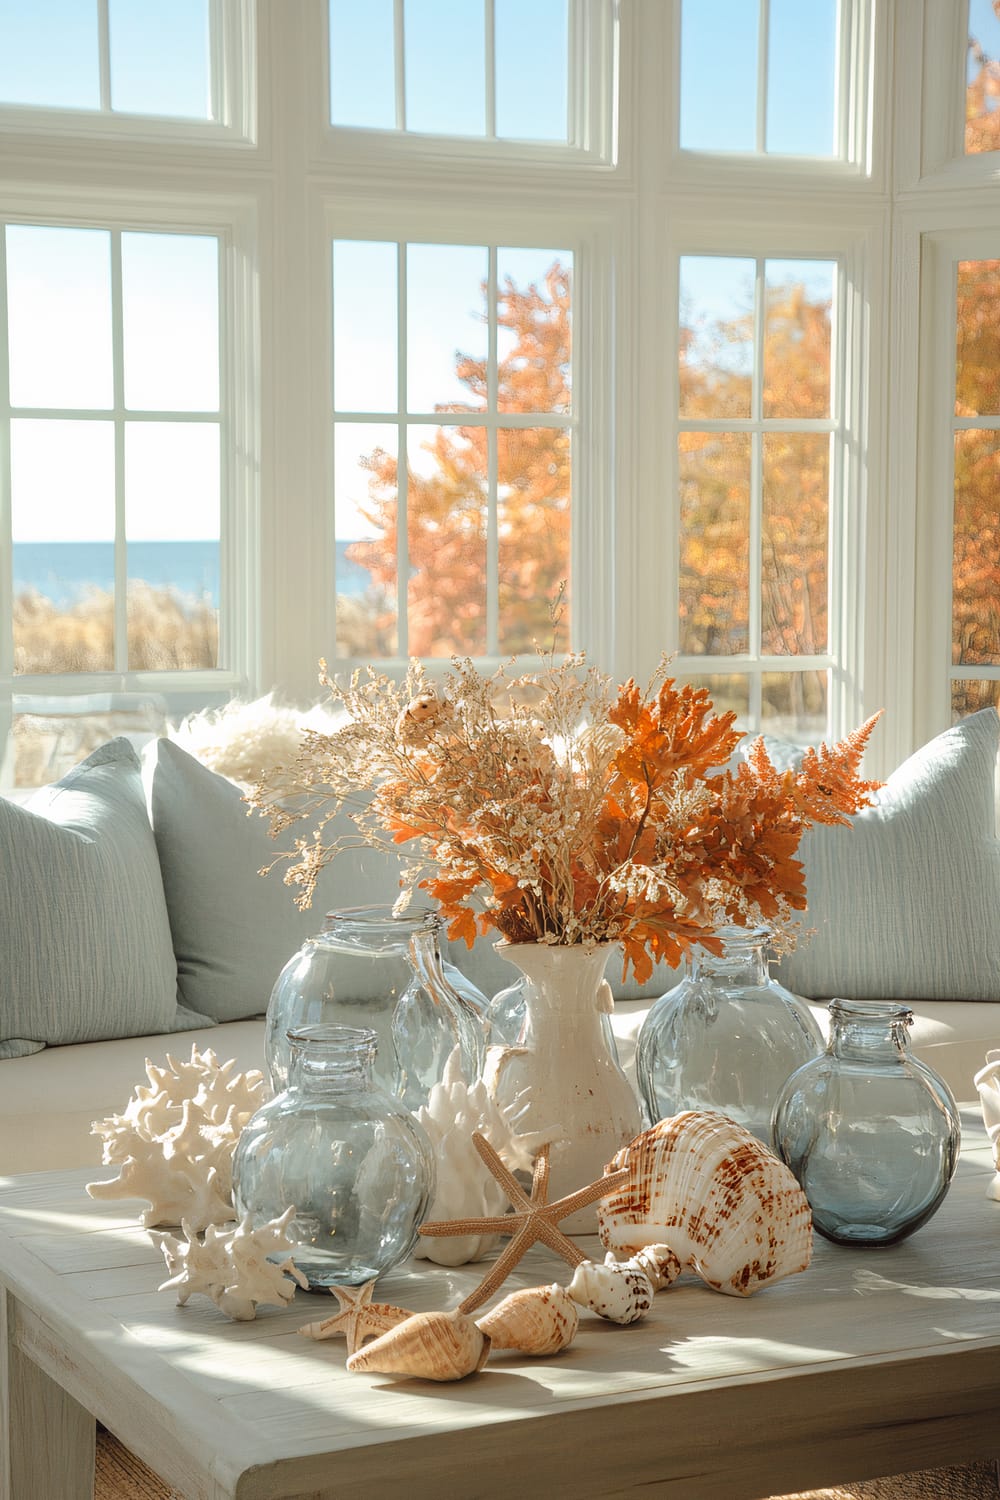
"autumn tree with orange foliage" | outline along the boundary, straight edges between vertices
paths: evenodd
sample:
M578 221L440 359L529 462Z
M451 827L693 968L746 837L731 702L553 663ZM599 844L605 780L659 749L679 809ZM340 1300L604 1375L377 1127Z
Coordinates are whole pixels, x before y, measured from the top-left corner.
M486 650L486 583L488 436L486 427L475 423L446 425L448 417L487 409L487 371L485 361L458 354L455 373L469 391L469 402L437 406L444 422L423 445L422 461L407 472L407 547L411 570L405 603L411 655L483 654ZM500 648L503 653L526 652L549 634L549 606L569 574L570 512L570 434L565 428L538 426L500 428L497 434L498 541ZM497 322L513 339L511 350L498 364L498 413L515 415L565 414L570 410L570 271L555 261L540 284L518 289L509 277L498 294ZM367 519L379 533L379 540L353 543L347 557L369 570L376 590L391 598L396 589L398 462L382 449L363 460L370 473Z

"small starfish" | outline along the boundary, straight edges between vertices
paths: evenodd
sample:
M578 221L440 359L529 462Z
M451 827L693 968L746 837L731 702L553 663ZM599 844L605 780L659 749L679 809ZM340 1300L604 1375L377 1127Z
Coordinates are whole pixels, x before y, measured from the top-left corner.
M359 1287L333 1285L329 1290L338 1299L339 1313L325 1320L304 1325L298 1329L299 1333L318 1340L342 1336L346 1338L348 1355L353 1354L362 1346L366 1338L381 1335L413 1315L409 1311L388 1304L371 1302L372 1291L376 1283L374 1279Z
M491 1174L507 1193L514 1212L500 1216L427 1223L420 1225L420 1233L433 1236L498 1234L513 1236L481 1283L460 1305L460 1311L468 1313L479 1307L493 1295L530 1247L539 1240L575 1267L587 1258L579 1248L558 1226L560 1220L602 1198L624 1184L630 1176L627 1168L611 1173L551 1204L547 1202L549 1175L549 1144L542 1145L535 1160L530 1198L482 1134L473 1131L472 1139L476 1149Z

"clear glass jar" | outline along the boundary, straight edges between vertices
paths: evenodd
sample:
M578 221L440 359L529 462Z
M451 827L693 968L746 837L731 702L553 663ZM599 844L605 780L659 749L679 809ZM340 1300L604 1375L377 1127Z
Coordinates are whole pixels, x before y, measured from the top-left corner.
M961 1138L959 1113L953 1096L941 1077L910 1054L908 1031L914 1016L906 1005L836 999L830 1003L831 1035L825 1053L799 1069L786 1083L774 1109L775 1148L797 1177L811 1206L815 1228L830 1240L850 1245L889 1245L914 1232L941 1204L956 1168Z
M405 1257L412 1249L435 1187L435 1160L426 1133L406 1108L377 1085L372 1069L378 1042L372 1030L323 1025L295 1029L290 1036L291 1067L288 1088L259 1108L241 1133L233 1160L233 1189L236 1212L262 1224L294 1204L296 1213L286 1233L296 1246L292 1259L315 1290L335 1285L359 1285L378 1277Z
M771 1116L778 1094L788 1076L823 1050L823 1035L805 1001L791 993L770 976L765 954L769 935L766 930L731 927L717 931L724 948L718 956L701 947L689 950L684 978L652 1005L637 1040L636 1078L652 1123L690 1109L722 1112L770 1146Z
M458 1046L463 1076L472 1084L481 1073L486 1033L479 1013L448 981L440 953L441 918L425 907L395 916L390 907L349 908L328 914L324 930L312 938L288 961L275 982L268 1006L265 1039L265 1061L273 1092L283 1090L288 1082L290 1031L304 1025L331 1024L373 1029L378 1039L376 1073L386 1088L413 1110L426 1103L430 1088L441 1080L451 1051Z

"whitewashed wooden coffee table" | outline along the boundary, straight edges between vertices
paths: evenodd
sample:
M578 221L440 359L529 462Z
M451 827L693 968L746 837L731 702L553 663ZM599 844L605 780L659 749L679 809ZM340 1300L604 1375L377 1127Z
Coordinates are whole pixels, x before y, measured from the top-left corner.
M481 1375L447 1387L346 1374L343 1342L315 1343L296 1334L297 1326L330 1313L333 1302L300 1292L288 1310L264 1310L256 1322L232 1325L201 1297L180 1308L156 1287L165 1274L158 1254L121 1205L95 1204L84 1195L87 1170L0 1179L0 1281L4 1290L0 1392L11 1426L0 1454L3 1500L82 1500L92 1494L95 1417L189 1500L262 1497L526 1497L653 1495L683 1500L739 1500L855 1478L990 1457L1000 1445L1000 1205L983 1196L991 1159L974 1112L967 1111L967 1147L952 1192L935 1218L901 1247L864 1253L818 1242L812 1268L745 1301L722 1297L688 1278L659 1295L647 1320L623 1330L584 1314L576 1343L550 1361L495 1355ZM379 1283L378 1297L415 1308L454 1305L480 1273L418 1263ZM507 1288L566 1277L563 1264L538 1251Z

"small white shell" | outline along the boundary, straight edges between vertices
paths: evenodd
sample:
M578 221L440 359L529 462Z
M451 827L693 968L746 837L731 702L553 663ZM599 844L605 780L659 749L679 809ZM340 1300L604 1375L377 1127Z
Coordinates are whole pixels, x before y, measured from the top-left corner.
M568 1346L575 1336L579 1321L579 1314L575 1303L566 1290L557 1284L519 1290L509 1295L477 1321L480 1330L488 1336L496 1349L516 1349L534 1356L553 1354Z
M679 1275L682 1269L679 1259L667 1245L648 1245L624 1262L619 1262L610 1250L605 1257L605 1264L621 1264L627 1267L641 1272L647 1277L655 1292L669 1286Z
M638 1321L651 1309L654 1292L648 1277L633 1267L612 1261L603 1263L586 1260L577 1266L568 1289L569 1294L577 1303L586 1306L606 1320L625 1325Z
M448 1381L460 1379L481 1369L489 1353L490 1340L467 1315L457 1310L449 1312L428 1312L415 1314L350 1356L345 1365L352 1372L378 1373L415 1377L437 1381Z
M731 1295L746 1295L779 1278L807 1269L812 1253L812 1220L807 1198L788 1167L745 1129L719 1113L688 1111L659 1122L618 1153L607 1170L629 1167L630 1179L598 1203L599 1230L604 1247L617 1255L633 1255L651 1244L670 1246L681 1266L693 1269L708 1286Z
M986 1065L976 1073L973 1080L980 1098L984 1122L992 1148L997 1171L996 1175L987 1185L986 1194L989 1199L1000 1200L1000 1049L986 1052Z

